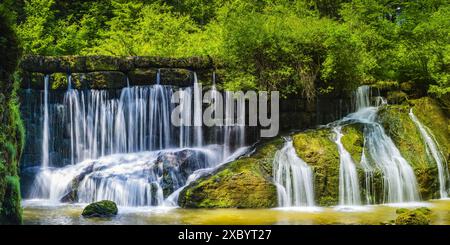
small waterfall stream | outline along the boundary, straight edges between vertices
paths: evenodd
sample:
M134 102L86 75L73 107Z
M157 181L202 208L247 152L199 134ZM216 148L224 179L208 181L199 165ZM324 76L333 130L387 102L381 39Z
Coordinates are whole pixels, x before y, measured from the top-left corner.
M415 124L418 129L425 144L427 154L432 157L437 166L438 170L439 185L440 185L439 189L440 197L443 198L447 198L449 189L448 184L449 175L447 162L445 157L439 148L439 145L435 138L429 129L421 123L417 117L413 114L413 109L410 109L409 115L411 119Z
M314 198L313 175L312 169L300 158L297 155L293 146L292 140L288 140L282 149L276 152L273 163L273 171L274 181L277 187L278 201L278 207L310 207L314 206Z
M49 98L49 75L45 75L44 80L44 115L42 135L42 167L46 169L49 165L49 112L49 107L48 102Z
M356 206L361 205L361 201L359 183L356 167L350 154L344 147L341 141L343 135L341 131L343 129L339 126L332 129L335 134L335 142L338 147L338 150L340 158L339 183L339 205L344 206Z
M360 86L356 92L356 107L357 111L348 115L336 123L339 125L344 125L352 123L361 123L364 127L364 145L365 149L364 154L368 154L373 161L368 161L368 158L364 156L364 171L372 173L373 169L378 169L382 173L384 181L383 189L384 187L383 197L384 203L393 203L414 202L420 200L417 181L412 168L406 160L402 156L400 152L390 137L386 134L382 125L377 120L377 114L379 107L385 103L379 96L377 99L377 103L374 107L371 104L370 86ZM341 158L344 156L341 153Z

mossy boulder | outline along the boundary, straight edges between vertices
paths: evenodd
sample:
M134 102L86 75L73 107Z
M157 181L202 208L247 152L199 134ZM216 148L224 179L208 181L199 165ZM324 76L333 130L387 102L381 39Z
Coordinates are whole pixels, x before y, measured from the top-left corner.
M430 217L431 211L430 209L425 207L421 207L413 210L406 209L404 208L395 210L398 215L396 219L395 220L395 224L398 225L429 225L430 223Z
M339 190L339 154L336 144L331 140L332 134L329 129L319 129L317 130L311 130L296 134L293 137L293 144L298 156L304 160L308 164L312 167L314 174L314 182L316 202L321 206L329 206L338 204Z
M97 217L111 217L117 215L118 211L117 204L112 201L106 200L102 200L104 201L95 202L90 204L83 209L82 216L86 218Z
M214 172L195 181L181 191L178 202L181 207L188 208L270 208L277 206L277 194L275 185L273 183L272 168L272 164L275 152L281 148L283 144L283 140L279 138L265 143L255 149L255 153L250 156L244 157L224 165Z

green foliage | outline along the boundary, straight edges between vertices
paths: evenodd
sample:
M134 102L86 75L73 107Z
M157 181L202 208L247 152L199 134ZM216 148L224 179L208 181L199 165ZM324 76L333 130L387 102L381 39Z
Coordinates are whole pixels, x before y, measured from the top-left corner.
M22 209L20 205L20 199L21 201L20 192L20 182L18 176L6 176L6 189L4 199L0 211L0 224L18 224L22 223Z
M284 96L302 94L312 99L316 94L337 91L348 91L361 84L380 82L412 82L418 89L429 92L439 97L446 97L450 92L450 9L449 2L445 0L392 1L388 0L341 0L337 1L323 0L211 0L162 1L158 0L101 0L85 2L79 1L27 0L22 4L7 0L3 7L10 10L10 19L17 19L17 30L26 53L32 54L55 55L81 54L86 55L98 54L119 56L136 55L168 56L172 57L209 56L219 59L225 64L227 72L223 78L227 89L253 89L280 90Z
M0 224L21 224L20 190L18 172L18 163L22 149L24 140L24 130L20 117L17 99L17 91L20 81L13 78L13 73L17 66L18 60L20 55L20 51L17 39L13 29L14 24L14 20L18 18L17 5L13 2L9 0L0 3L0 52L3 56L0 60L0 156Z

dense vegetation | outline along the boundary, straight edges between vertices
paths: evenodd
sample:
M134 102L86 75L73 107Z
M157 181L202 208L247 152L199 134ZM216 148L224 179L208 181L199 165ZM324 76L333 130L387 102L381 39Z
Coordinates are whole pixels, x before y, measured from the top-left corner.
M20 205L20 186L18 174L18 167L25 136L24 129L20 118L17 91L19 84L17 79L13 79L13 73L16 69L20 53L18 41L13 29L11 28L13 20L6 10L1 4L0 7L0 52L1 56L0 61L0 224L16 224L21 223L21 217L22 211Z
M450 5L448 0L418 0L414 1L394 0L342 0L338 1L322 0L188 0L184 1L176 0L165 1L157 0L99 0L95 1L45 0L6 0L5 4L10 9L17 21L16 29L26 54L57 55L113 55L117 56L142 55L183 57L208 55L218 59L227 66L226 87L230 89L279 89L285 94L302 92L309 97L313 97L319 92L353 89L357 84L379 82L412 82L420 88L438 96L447 96L450 92Z

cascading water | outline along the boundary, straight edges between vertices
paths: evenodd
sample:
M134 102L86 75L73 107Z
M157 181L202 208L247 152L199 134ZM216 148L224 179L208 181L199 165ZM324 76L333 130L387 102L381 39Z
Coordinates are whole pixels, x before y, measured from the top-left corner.
M412 168L402 156L390 137L385 133L381 124L376 121L378 109L385 102L379 99L376 106L371 106L370 87L366 86L358 87L356 94L356 112L350 114L341 120L334 123L341 126L353 123L361 123L364 127L364 131L365 149L364 154L368 154L368 158L364 155L362 164L366 173L374 169L378 169L382 174L384 181L383 203L393 203L412 202L420 200L417 181ZM368 161L368 159L373 159L373 161Z
M246 148L240 143L233 146L222 145L216 140L205 145L202 127L202 95L201 86L194 75L194 83L192 87L181 88L181 116L184 123L180 128L171 125L171 113L174 106L171 102L172 94L179 89L171 86L160 85L160 72L158 71L156 84L151 86L130 86L127 80L127 86L118 92L105 90L79 90L72 88L72 77L68 74L68 88L61 102L44 100L44 110L51 104L57 114L50 118L57 121L49 122L49 117L44 115L44 125L55 127L47 132L48 139L58 136L61 144L51 144L52 148L43 146L43 153L54 152L63 159L70 159L62 167L42 168L36 175L28 197L35 199L46 199L53 202L91 202L105 199L112 200L122 206L149 206L176 205L179 191L191 181L212 170L220 164L235 158L243 153ZM225 138L225 129L218 127L217 132L222 135L220 139ZM245 139L238 133L245 133L245 130L238 130L236 136L240 139ZM49 78L45 77L46 89ZM224 154L224 146L229 150Z
M420 122L418 118L414 115L412 107L409 113L410 118L415 124L418 129L425 144L426 148L427 155L431 157L437 165L439 182L440 186L439 191L441 198L447 198L449 189L448 185L448 181L449 175L447 162L445 157L442 152L439 148L439 145L435 138L429 129Z
M42 142L42 167L46 169L49 165L49 107L48 102L49 92L48 94L49 88L49 75L45 75L44 80L44 113L43 128L42 133L43 131Z
M122 206L154 206L163 205L165 196L183 186L189 177L196 169L209 168L215 166L219 161L217 157L219 149L212 147L202 149L188 148L177 150L168 150L110 155L94 160L86 160L79 163L50 171L45 171L38 174L35 187L32 191L31 197L46 198L53 202L66 201L89 202L103 200L111 200Z
M274 181L277 187L278 203L278 207L310 207L314 206L314 198L313 175L312 170L302 159L298 157L293 146L292 140L287 141L282 149L276 152L273 163L273 171Z
M202 115L202 94L201 87L198 82L197 77L197 75L194 71L194 83L193 87L194 93L194 136L195 146L200 147L203 145L203 137L202 124L203 120Z
M335 134L335 142L337 145L340 158L339 183L339 204L342 206L356 206L361 205L359 182L356 167L349 152L345 149L341 141L343 135L341 131L342 130L341 126L336 126L333 130Z

